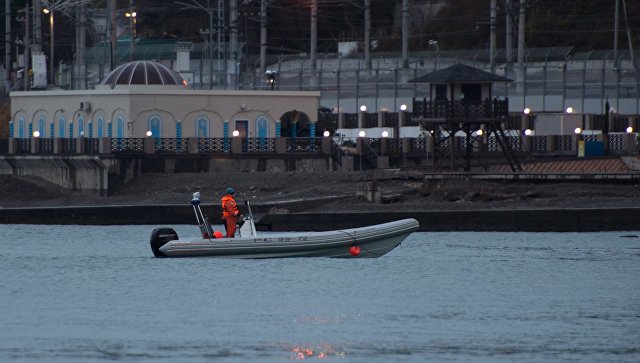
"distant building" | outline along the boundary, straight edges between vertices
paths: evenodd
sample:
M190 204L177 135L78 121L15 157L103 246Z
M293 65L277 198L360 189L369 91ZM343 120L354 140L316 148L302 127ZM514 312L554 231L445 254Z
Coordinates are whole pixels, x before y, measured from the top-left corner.
M178 73L159 63L148 61L133 61L117 68L92 90L61 90L17 92L11 92L13 136L19 138L32 137L32 132L39 131L40 137L58 137L65 138L82 136L87 137L145 137L150 130L153 136L158 138L197 137L205 138L229 137L235 129L243 136L255 138L298 135L303 136L300 132L314 133L320 92L312 91L250 91L194 90Z

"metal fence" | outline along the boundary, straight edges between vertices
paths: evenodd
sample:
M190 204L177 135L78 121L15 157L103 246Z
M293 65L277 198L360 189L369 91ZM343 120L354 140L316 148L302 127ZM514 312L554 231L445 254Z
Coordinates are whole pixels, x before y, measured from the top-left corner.
M39 153L44 154L53 154L54 150L54 139L52 138L40 138L39 141Z
M99 154L100 151L99 146L99 139L97 138L84 138L84 149L86 154L90 154L94 155Z
M144 153L144 138L116 138L111 140L111 153Z
M322 152L322 139L318 138L287 138L286 144L286 148L287 152Z
M157 138L155 141L155 148L156 152L161 153L188 153L188 140L183 138Z
M31 152L31 139L24 138L26 139L18 139L17 142L17 153L20 154L27 154Z
M502 64L492 70L487 63L459 58L439 58L415 59L410 62L409 68L403 68L399 58L382 58L373 60L373 69L365 69L363 60L356 59L326 59L318 64L316 74L312 73L307 60L295 60L280 62L268 68L278 71L278 90L318 90L322 92L321 101L323 106L334 108L342 112L357 112L363 103L371 110L398 110L402 104L410 105L412 98L433 98L427 85L407 81L458 63L464 63L515 81L493 85L492 96L510 98L510 112L518 112L528 107L535 112L560 112L571 106L576 113L604 114L606 101L616 113L629 115L640 114L640 88L638 71L627 61L614 62L607 59L590 59L580 53L573 57L562 60L527 62L523 69ZM255 74L249 79L260 80L265 77ZM256 87L241 84L240 88Z
M75 138L63 138L62 141L62 153L65 154L72 154L76 153L77 149L77 139Z
M225 138L198 138L198 153L226 153L230 152L230 143L229 139Z

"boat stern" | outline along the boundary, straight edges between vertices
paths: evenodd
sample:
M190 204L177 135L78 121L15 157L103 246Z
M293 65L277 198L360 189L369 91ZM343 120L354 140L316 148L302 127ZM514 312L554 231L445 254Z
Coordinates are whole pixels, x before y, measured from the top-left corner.
M169 257L164 252L162 248L164 246L170 241L179 239L177 233L172 228L164 227L160 227L162 228L157 228L152 231L150 239L150 246L155 257Z

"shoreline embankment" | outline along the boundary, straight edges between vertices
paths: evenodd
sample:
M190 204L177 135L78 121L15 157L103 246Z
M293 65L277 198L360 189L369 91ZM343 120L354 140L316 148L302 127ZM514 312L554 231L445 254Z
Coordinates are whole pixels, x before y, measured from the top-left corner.
M464 231L479 231L574 232L621 231L640 231L640 207L614 208L585 208L473 210L390 211L342 212L297 212L295 203L285 205L277 204L288 209L290 213L269 213L274 204L252 206L258 230L267 231L317 231L350 228L381 223L406 218L416 218L420 223L420 231L427 232ZM0 208L0 223L7 224L148 225L161 225L196 224L193 207L189 205L163 204L165 205L126 205L78 206L23 208ZM209 216L211 224L219 224L217 216L210 213L215 207L211 205L201 205L202 209Z

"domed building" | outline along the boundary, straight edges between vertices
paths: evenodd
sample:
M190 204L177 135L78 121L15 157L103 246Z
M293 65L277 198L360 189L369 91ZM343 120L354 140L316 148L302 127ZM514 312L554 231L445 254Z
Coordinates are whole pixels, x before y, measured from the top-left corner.
M187 82L178 73L159 63L150 61L134 61L122 65L114 69L101 83L103 85L109 85L112 87L119 85L145 85L168 86L187 86Z
M92 138L110 137L115 138L145 137L150 130L152 136L158 138L194 137L205 138L230 137L233 131L237 130L241 136L253 138L270 138L290 135L280 135L280 119L298 119L309 120L309 128L313 128L317 119L320 92L255 90L194 90L178 73L161 63L150 61L134 61L116 67L94 90L56 90L11 92L13 138L30 138L36 130L43 138L72 138L81 136ZM290 116L292 112L300 116L294 118Z

